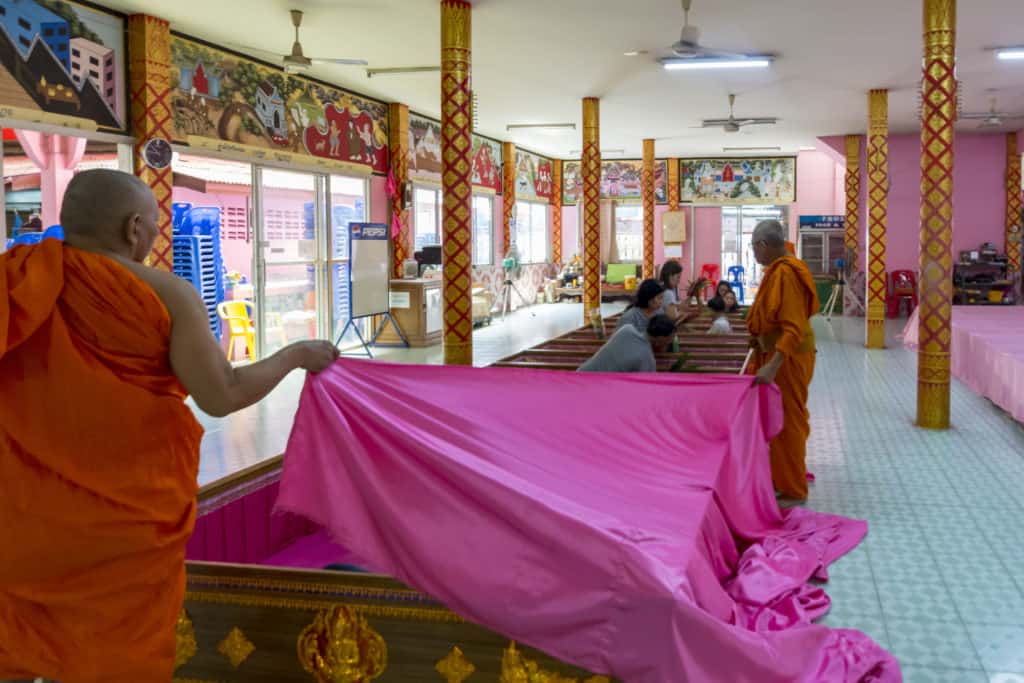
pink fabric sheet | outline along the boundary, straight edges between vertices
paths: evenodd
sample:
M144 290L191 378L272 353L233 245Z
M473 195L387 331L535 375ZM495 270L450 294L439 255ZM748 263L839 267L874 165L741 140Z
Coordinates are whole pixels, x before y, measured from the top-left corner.
M953 311L953 322L951 342L951 374L977 393L988 398L1019 421L1024 421L1024 306L954 306ZM916 350L918 342L918 311L914 310L903 332L902 339L907 349Z
M798 508L783 516L774 499L766 442L781 428L781 400L775 387L754 387L749 377L654 374L611 375L514 369L410 366L344 359L306 383L286 453L278 509L302 515L327 529L337 542L366 560L367 567L396 577L439 600L468 619L586 669L640 683L708 682L901 681L897 662L863 633L810 624L829 609L828 596L809 580L825 578L825 566L860 542L867 524Z

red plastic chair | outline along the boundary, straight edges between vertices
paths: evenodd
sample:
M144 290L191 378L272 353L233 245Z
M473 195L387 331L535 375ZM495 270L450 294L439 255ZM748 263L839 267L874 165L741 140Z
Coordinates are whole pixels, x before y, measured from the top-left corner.
M918 305L918 298L915 272L908 270L898 270L890 272L889 279L889 290L887 296L887 302L888 316L893 319L899 315L902 303L906 302L908 306L908 317Z
M700 279L707 280L709 284L704 287L702 291L702 297L706 300L714 296L720 276L720 265L711 263L706 263L701 265ZM710 289L710 297L708 294Z

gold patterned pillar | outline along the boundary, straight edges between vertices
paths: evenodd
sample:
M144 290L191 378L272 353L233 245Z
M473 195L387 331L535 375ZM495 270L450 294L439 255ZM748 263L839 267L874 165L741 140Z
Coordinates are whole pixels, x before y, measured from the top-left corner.
M868 97L869 115L867 158L868 196L867 279L867 299L866 346L870 349L880 349L885 347L885 303L887 288L886 253L886 242L888 181L888 90L871 90Z
M1009 268L1014 272L1021 272L1022 235L1024 235L1024 225L1022 225L1022 197L1021 156L1018 150L1018 136L1016 132L1007 134L1006 189L1006 199L1005 248L1008 259Z
M845 192L846 198L844 243L850 263L848 265L855 269L857 265L860 228L860 196L861 192L860 169L860 147L861 137L857 135L846 135L845 140L846 166L845 181Z
M563 180L562 176L563 162L557 159L552 161L552 198L551 202L552 220L552 264L561 265L562 261L562 224Z
M655 260L654 251L654 232L655 196L654 177L655 155L655 139L643 139L642 171L641 176L641 192L643 208L643 253L642 272L645 279L654 277Z
M408 208L405 204L405 192L408 180L409 148L409 111L407 105L392 102L389 106L388 129L391 174L396 188L396 195L392 199L392 225L397 223L398 231L393 237L393 277L398 278L403 277L403 262L410 257L410 237Z
M680 207L680 160L677 158L669 158L667 161L668 166L667 189L667 203L669 211L677 211Z
M923 0L924 63L922 84L921 141L921 197L917 424L923 428L946 429L950 423L950 355L952 300L953 173L954 127L956 115L955 44L956 0Z
M512 241L513 217L515 209L516 197L516 147L514 143L504 142L502 146L503 152L502 181L503 203L503 256L509 253Z
M147 165L143 155L145 145L152 139L172 140L173 119L170 107L171 88L170 73L170 29L167 21L144 14L135 14L128 17L129 81L132 130L135 136L134 153L134 173L150 187L158 203L160 232L147 261L150 266L173 272L172 234L172 167L158 170Z
M583 121L581 175L582 180L581 213L581 224L583 251L583 302L584 324L590 322L591 311L595 309L600 310L601 301L600 202L600 187L601 163L599 126L600 116L600 99L587 96L582 103L582 117Z
M443 343L445 364L472 365L471 267L472 263L472 160L471 45L471 5L464 0L441 0L441 129L443 219Z

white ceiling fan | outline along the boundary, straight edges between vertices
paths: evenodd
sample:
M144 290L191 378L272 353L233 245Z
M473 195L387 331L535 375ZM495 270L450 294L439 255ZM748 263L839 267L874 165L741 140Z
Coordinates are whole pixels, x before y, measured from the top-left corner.
M976 128L983 129L998 128L1004 125L1009 120L1024 118L1024 113L1005 113L997 111L997 97L990 97L990 111L981 113L964 113L958 117L964 120L978 120L982 122Z
M724 119L704 119L701 124L700 128L713 128L720 127L725 133L734 133L739 132L742 127L754 125L775 125L779 119L775 117L750 117L738 119L734 116L733 110L736 96L733 94L729 94L729 99L730 113L728 118Z
M707 58L733 60L747 60L750 55L732 51L716 49L703 46L699 43L700 31L698 26L689 24L689 12L691 8L692 0L682 0L682 6L684 13L684 21L679 40L668 48L674 57L686 59L693 58Z
M299 37L299 32L304 15L303 11L292 9L290 13L295 35L291 53L283 55L265 49L252 46L239 45L238 47L247 50L273 55L281 61L282 66L286 73L293 74L304 72L315 64L360 65L368 65L367 61L360 59L332 58L312 58L305 56Z

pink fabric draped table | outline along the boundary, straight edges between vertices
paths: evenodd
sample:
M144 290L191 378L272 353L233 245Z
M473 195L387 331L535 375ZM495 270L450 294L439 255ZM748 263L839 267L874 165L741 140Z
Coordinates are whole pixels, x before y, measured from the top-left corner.
M467 619L591 671L641 683L728 681L735 683L900 681L899 664L865 634L810 623L828 611L829 599L821 587L827 565L857 545L866 533L866 523L802 509L779 512L769 472L768 439L781 428L781 400L775 387L755 387L747 377L675 374L611 375L518 369L414 366L344 359L306 383L285 457L277 509L307 517L372 570L395 577L441 601Z
M1024 421L1024 306L954 306L951 351L951 374L976 392L988 398L1019 421ZM908 349L916 350L918 338L918 313L916 309L908 321L902 336L903 342Z

